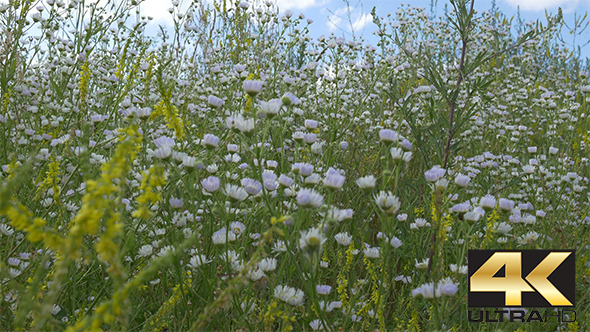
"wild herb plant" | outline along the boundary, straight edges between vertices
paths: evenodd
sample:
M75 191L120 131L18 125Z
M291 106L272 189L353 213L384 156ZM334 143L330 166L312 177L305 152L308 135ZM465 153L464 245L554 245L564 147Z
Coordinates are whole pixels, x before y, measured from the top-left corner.
M587 67L576 52L561 46L559 32L568 29L560 15L526 25L516 34L509 19L496 10L477 14L471 1L451 0L446 17L430 17L425 10L404 6L385 16L373 10L379 41L376 47L357 37L350 40L334 36L309 37L310 20L289 11L282 14L272 2L171 3L172 24L153 36L146 32L150 19L141 13L142 1L45 1L12 1L0 6L1 42L0 179L0 329L5 330L310 330L485 330L489 329L552 330L584 330L589 328L588 269L590 84ZM467 323L467 249L530 249L535 248L576 249L576 323ZM576 20L574 34L583 26Z

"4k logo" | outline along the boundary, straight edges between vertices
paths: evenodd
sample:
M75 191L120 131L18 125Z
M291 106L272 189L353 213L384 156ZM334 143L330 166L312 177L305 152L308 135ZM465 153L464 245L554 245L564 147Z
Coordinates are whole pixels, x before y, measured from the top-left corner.
M468 257L469 286L468 301L468 307L571 307L575 305L575 250L529 250L513 251L491 250L469 250Z

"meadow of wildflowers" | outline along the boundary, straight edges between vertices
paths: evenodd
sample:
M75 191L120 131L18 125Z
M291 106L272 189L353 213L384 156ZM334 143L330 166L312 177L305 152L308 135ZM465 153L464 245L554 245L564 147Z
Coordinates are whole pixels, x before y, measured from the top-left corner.
M171 2L173 25L152 36L145 31L150 18L141 15L141 1L13 0L0 5L0 330L297 330L453 330L590 330L589 240L590 66L561 45L558 36L565 29L560 14L538 22L517 25L498 11L475 13L472 1L453 0L445 17L431 17L424 10L405 5L389 15L373 10L379 43L329 36L309 37L310 20L287 11L282 15L271 1L193 2L181 11L177 0ZM467 249L533 249L576 249L576 323L468 323L467 318Z

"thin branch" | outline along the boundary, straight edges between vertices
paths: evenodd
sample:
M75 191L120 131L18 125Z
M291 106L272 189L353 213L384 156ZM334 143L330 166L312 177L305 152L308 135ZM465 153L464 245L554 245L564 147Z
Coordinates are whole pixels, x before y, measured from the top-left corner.
M456 108L456 101L458 97L460 90L460 86L463 80L464 74L463 72L467 49L467 46L469 31L471 27L472 20L470 19L467 25L465 30L462 34L462 45L461 56L458 71L459 74L455 85L455 89L451 98L448 105L449 107L449 127L448 134L445 146L444 155L442 165L443 168L446 168L448 161L450 153L450 149L451 141L454 135L454 115ZM473 14L474 0L471 0L469 15L470 16Z

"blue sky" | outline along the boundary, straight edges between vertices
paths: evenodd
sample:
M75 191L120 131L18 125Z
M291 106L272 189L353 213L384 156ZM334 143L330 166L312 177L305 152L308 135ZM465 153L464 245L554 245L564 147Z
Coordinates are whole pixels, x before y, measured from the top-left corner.
M347 17L347 6L344 0L271 0L277 2L281 11L291 10L296 14L303 13L306 17L314 20L310 33L314 38L323 34L328 35L332 33L339 35L350 36L351 26ZM562 8L566 22L572 25L574 21L574 15L583 16L585 12L590 12L590 0L495 0L501 11L509 17L515 15L520 7L520 15L524 22L540 19L545 23L545 10L556 14L558 6ZM350 18L356 34L364 36L369 42L375 44L376 40L371 33L376 29L369 14L374 6L380 16L395 12L402 3L409 4L416 7L422 7L430 10L431 0L349 0L350 8ZM169 0L147 0L142 6L142 12L155 18L155 23L165 23L169 15L167 8L171 7ZM475 7L480 12L489 10L492 2L476 0ZM442 15L444 5L449 0L438 0L437 15ZM582 49L583 56L590 57L590 44ZM586 42L590 37L590 28L585 33ZM572 39L566 40L571 43ZM253 0L260 3L260 0Z

